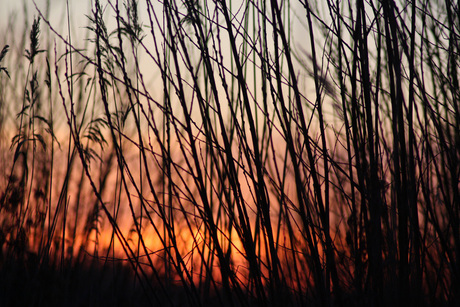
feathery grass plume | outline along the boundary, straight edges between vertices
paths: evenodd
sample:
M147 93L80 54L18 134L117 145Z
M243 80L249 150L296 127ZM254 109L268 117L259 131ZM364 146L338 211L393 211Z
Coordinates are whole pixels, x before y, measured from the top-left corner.
M7 53L9 48L9 45L5 45L0 53L0 64L2 60L3 60ZM9 79L10 77L7 67L4 67L0 65L0 72L4 71L7 75Z
M29 49L25 50L26 55L25 55L28 60L32 65L34 62L34 60L37 54L44 52L44 50L39 49L40 26L40 17L36 17L38 18L35 18L31 29L29 38L30 40L30 45Z

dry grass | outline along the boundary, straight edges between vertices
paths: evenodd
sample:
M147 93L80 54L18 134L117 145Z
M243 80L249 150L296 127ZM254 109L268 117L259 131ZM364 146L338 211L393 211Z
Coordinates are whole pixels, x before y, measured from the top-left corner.
M459 8L449 2L328 1L324 4L302 1L117 1L95 1L86 27L76 35L74 24L59 30L49 22L48 10L40 10L20 41L6 34L0 42L4 47L0 55L0 167L4 170L0 183L0 268L4 277L0 296L7 304L176 305L276 306L281 305L358 306L459 304L460 250L460 129L458 63Z

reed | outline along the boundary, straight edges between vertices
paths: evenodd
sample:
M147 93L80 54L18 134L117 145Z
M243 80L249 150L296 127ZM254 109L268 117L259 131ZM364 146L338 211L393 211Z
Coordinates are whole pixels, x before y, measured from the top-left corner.
M36 16L18 41L7 35L1 38L0 69L0 134L2 177L0 184L0 266L9 289L31 288L30 296L21 298L21 303L102 304L113 302L138 305L301 306L308 304L321 306L454 305L459 303L460 219L460 129L458 65L458 7L449 1L292 1L179 1L95 0L87 16L87 26L82 30L71 23L71 3L65 2L66 27L54 27L48 8L33 7ZM13 305L16 293L4 291L0 296Z

